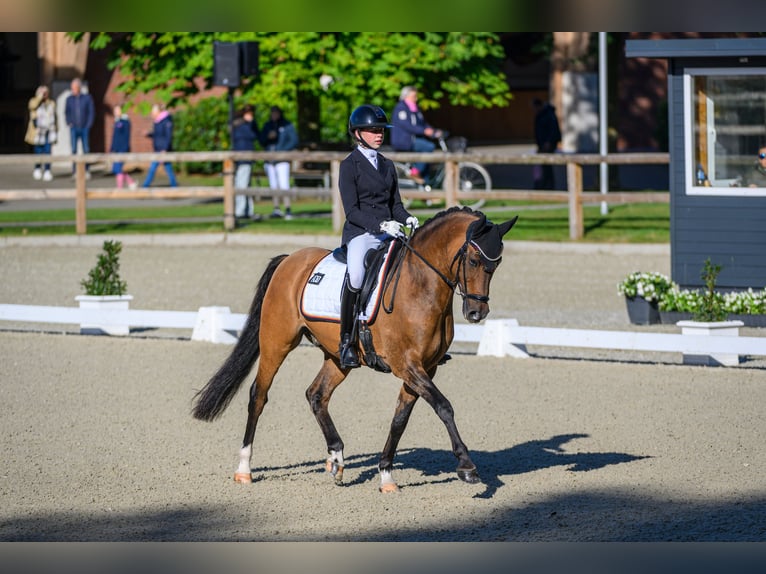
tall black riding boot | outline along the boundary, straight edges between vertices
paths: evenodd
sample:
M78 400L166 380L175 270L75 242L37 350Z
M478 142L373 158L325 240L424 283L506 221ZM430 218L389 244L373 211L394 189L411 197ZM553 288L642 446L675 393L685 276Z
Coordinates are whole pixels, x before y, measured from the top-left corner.
M342 368L355 368L360 366L357 348L358 339L357 318L357 304L359 292L352 289L346 276L343 285L341 297L340 324L340 331L341 335L339 352L340 358L340 363Z

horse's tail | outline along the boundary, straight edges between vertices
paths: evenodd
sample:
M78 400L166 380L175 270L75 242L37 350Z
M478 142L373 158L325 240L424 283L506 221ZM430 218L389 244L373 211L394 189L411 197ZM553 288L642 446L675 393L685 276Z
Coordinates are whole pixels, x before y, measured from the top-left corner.
M286 255L280 255L272 258L258 283L246 322L237 343L229 356L217 372L199 392L195 395L192 413L195 418L207 421L211 421L217 418L227 407L260 355L259 338L262 304L266 291L275 271Z

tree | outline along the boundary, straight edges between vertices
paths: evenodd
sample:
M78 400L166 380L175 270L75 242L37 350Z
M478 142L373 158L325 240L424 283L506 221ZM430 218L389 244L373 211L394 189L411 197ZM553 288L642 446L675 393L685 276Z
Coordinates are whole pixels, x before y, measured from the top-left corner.
M334 33L304 32L186 32L134 32L116 34L92 32L90 45L92 49L109 50L109 67L120 71L125 80L117 88L129 98L132 94L153 92L171 108L180 104L190 96L213 85L213 42L258 41L260 50L259 78L245 78L239 89L241 97L264 111L271 105L279 105L294 117L300 101L299 126L322 125L322 139L334 139L345 132L343 125L351 107L363 103L377 104L388 110L392 109L402 85L412 84L419 87L421 94L419 102L423 109L439 107L440 102L481 108L506 105L511 97L502 68L504 51L496 34L471 32L417 33L344 32ZM69 33L78 42L83 33Z

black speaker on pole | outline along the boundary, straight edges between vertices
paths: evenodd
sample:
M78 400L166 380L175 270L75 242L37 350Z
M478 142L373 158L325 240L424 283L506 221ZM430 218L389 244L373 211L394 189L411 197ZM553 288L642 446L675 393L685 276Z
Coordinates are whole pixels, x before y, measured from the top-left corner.
M259 67L259 46L258 42L250 41L243 41L239 43L241 51L241 71L243 76L250 77L255 77L258 75Z
M241 67L240 64L240 46L236 43L214 42L214 75L213 84L217 86L224 86L232 88L240 86Z

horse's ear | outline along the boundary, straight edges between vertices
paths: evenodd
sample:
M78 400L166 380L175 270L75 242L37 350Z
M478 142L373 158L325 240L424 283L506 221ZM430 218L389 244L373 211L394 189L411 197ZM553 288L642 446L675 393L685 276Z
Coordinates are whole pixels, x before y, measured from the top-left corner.
M499 229L500 235L501 237L505 235L514 225L518 219L517 215L510 220L503 223L496 225Z

